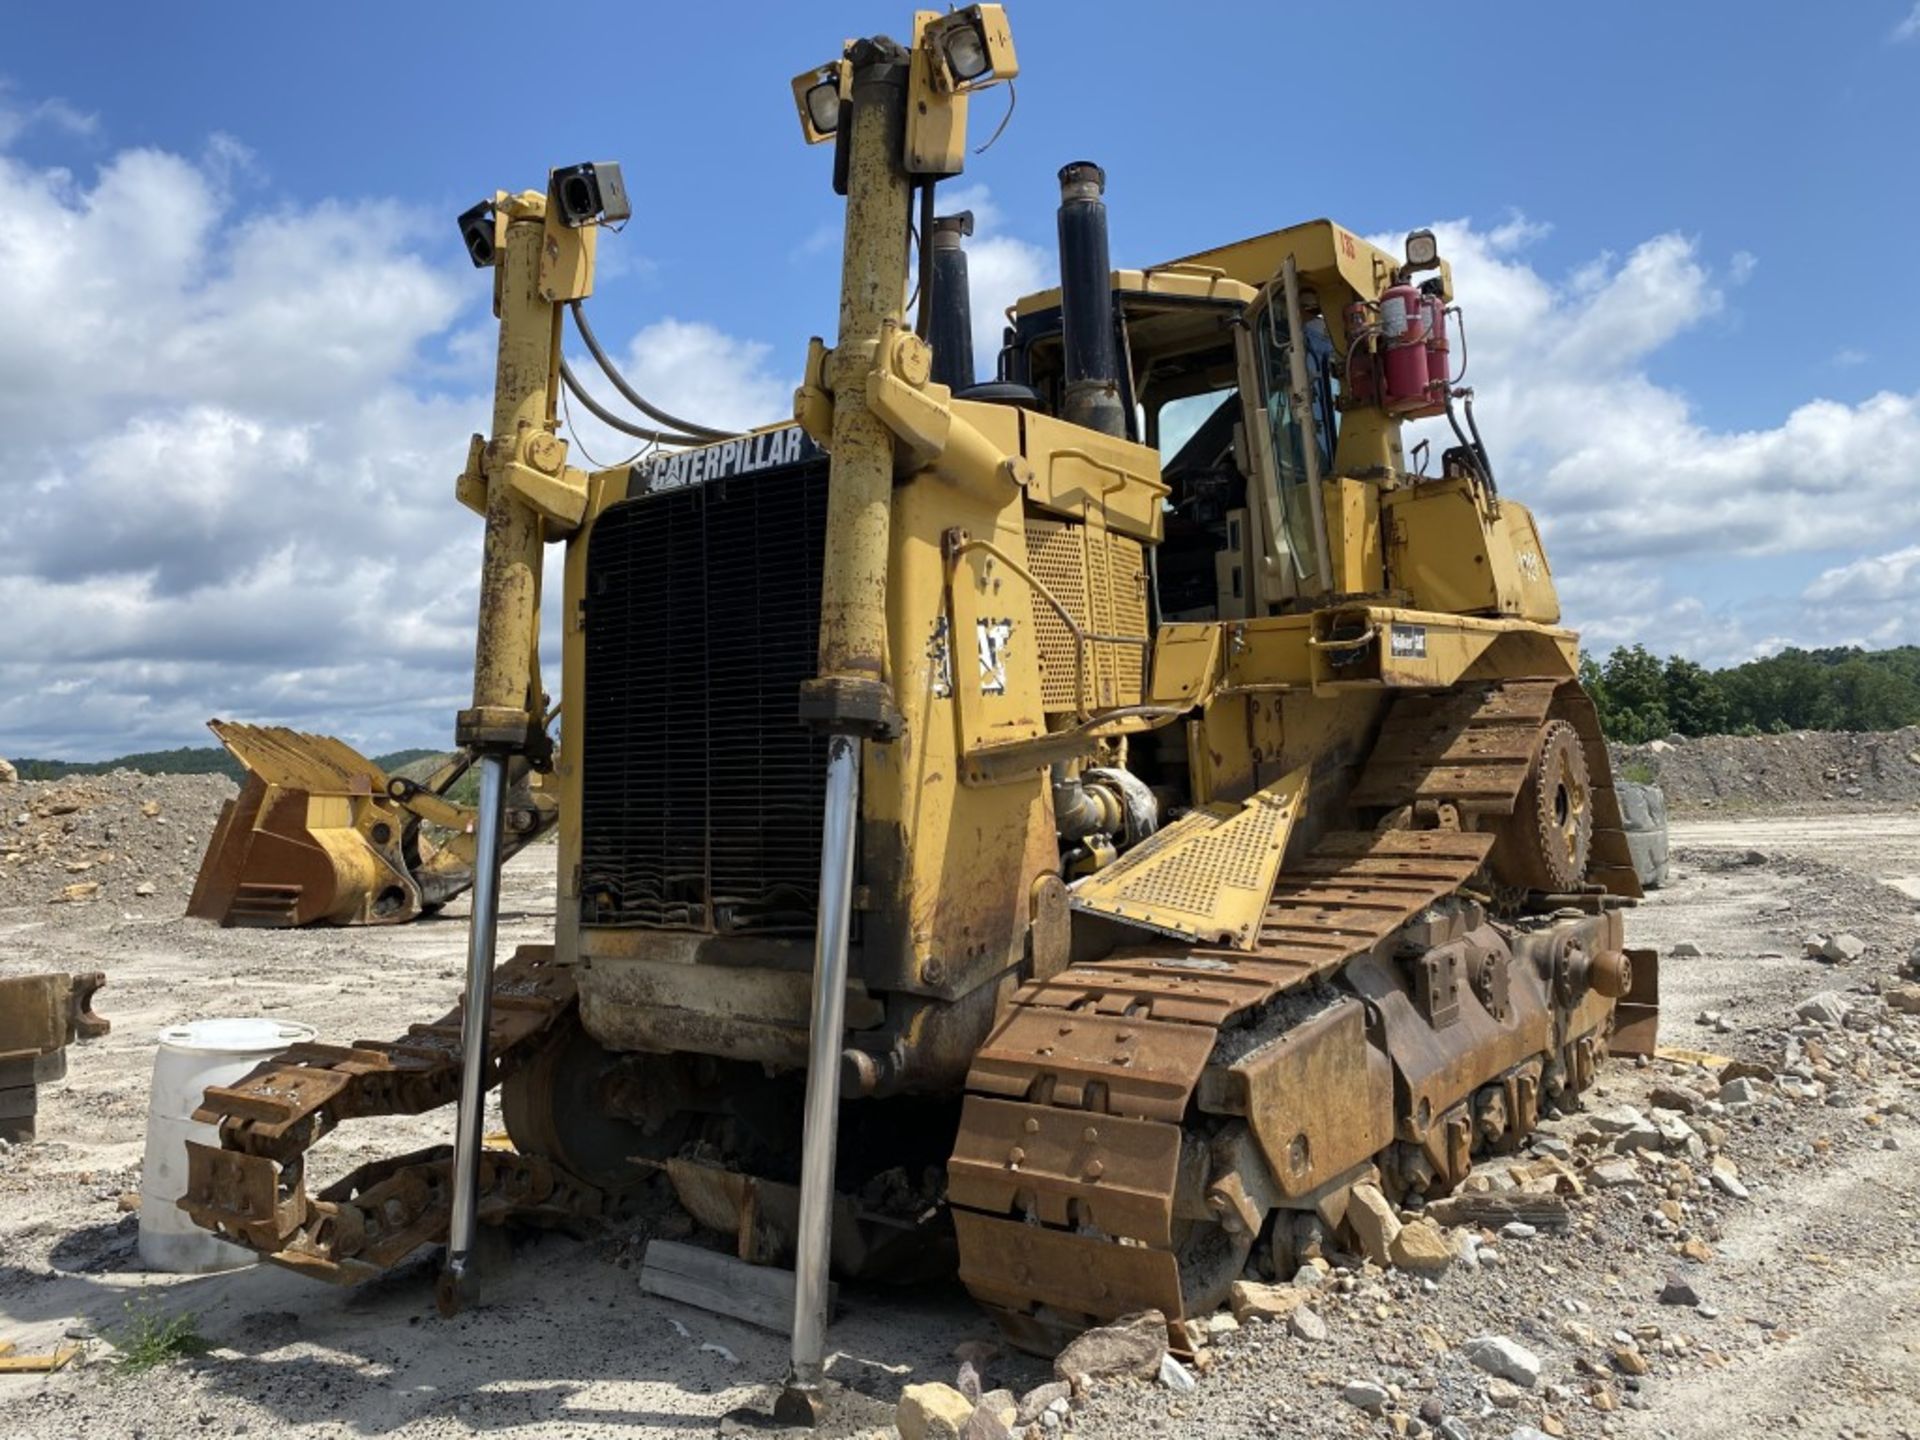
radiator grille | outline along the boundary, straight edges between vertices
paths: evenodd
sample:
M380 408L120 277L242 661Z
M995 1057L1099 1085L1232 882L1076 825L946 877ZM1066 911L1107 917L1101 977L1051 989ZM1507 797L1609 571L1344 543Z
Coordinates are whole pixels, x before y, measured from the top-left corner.
M819 462L631 498L609 508L595 524L588 550L582 778L581 906L583 923L774 935L812 932L816 913L825 742L797 722L798 687L815 672L826 494L826 462Z

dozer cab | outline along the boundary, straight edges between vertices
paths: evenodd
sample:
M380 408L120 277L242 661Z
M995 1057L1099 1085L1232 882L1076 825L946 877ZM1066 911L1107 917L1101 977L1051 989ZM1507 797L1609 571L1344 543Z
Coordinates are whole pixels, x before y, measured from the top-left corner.
M204 1101L222 1144L194 1147L187 1208L200 1222L295 1269L351 1282L445 1239L444 1306L472 1293L476 1222L604 1214L641 1177L664 1170L690 1211L746 1258L795 1267L794 1366L783 1405L804 1416L822 1381L828 1256L845 1273L913 1274L942 1255L1018 1344L1046 1352L1091 1323L1153 1306L1178 1325L1218 1304L1251 1257L1286 1268L1302 1237L1338 1230L1354 1183L1437 1197L1587 1086L1606 1053L1652 1046L1654 956L1628 947L1622 912L1637 894L1604 749L1531 514L1500 490L1451 367L1452 273L1428 231L1394 255L1323 219L1138 269L1111 264L1100 167L1077 162L1060 171L1060 286L1017 304L993 380L977 383L967 344L963 217L935 215L933 185L960 172L970 94L1012 76L1015 53L999 6L917 15L910 45L864 39L793 84L807 138L830 143L847 210L838 341L811 344L793 423L691 444L628 467L583 474L556 433L562 310L582 320L600 224L626 209L613 166L556 170L546 192L500 193L462 218L470 253L494 280L501 376L492 434L474 439L458 494L487 519L474 703L457 730L482 767L468 994L450 1015L399 1040L298 1048ZM508 764L527 753L545 704L534 654L543 542L565 542L559 894L554 941L492 964L499 822ZM376 1163L312 1196L300 1157L336 1122L459 1102L454 1148ZM1409 457L1404 426L1446 415L1457 438L1433 466ZM479 1147L482 1090L499 1081L513 1151ZM921 309L906 312L912 233L920 238Z

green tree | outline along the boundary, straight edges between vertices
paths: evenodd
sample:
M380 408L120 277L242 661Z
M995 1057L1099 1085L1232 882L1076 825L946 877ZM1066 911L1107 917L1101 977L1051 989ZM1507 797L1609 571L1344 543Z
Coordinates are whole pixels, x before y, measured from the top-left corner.
M1726 697L1713 675L1696 662L1674 655L1667 660L1662 677L1664 708L1675 730L1685 736L1701 736L1721 733L1727 728L1728 706Z
M1614 738L1629 743L1641 743L1671 733L1673 728L1665 704L1664 672L1660 660L1641 644L1617 648L1602 666L1603 683L1608 697L1608 719L1603 718L1603 725Z

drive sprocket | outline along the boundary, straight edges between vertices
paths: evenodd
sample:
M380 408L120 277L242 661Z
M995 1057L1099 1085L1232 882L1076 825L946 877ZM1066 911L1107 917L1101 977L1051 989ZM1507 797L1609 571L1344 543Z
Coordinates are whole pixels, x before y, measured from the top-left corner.
M1539 746L1511 816L1500 828L1490 867L1497 882L1552 893L1570 892L1585 880L1590 860L1594 825L1592 781L1579 734L1571 723L1556 718L1543 726Z

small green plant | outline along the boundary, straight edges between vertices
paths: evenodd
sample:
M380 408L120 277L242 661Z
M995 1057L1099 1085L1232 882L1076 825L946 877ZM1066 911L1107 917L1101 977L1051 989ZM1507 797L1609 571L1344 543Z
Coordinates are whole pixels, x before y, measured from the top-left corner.
M195 1313L183 1312L169 1317L161 1315L149 1301L127 1301L124 1307L128 1320L122 1328L102 1333L115 1352L110 1361L116 1374L123 1377L140 1374L172 1361L205 1354L212 1347L197 1333Z
M1626 762L1622 768L1622 777L1632 783L1647 785L1656 784L1657 772L1649 762L1637 759Z

